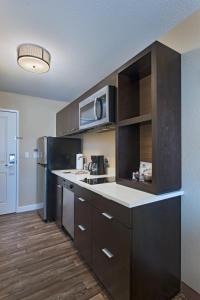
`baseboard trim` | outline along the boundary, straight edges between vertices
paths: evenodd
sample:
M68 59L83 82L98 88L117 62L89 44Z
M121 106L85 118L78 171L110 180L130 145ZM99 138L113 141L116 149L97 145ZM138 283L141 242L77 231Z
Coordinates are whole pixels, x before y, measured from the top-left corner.
M200 294L195 291L183 282L181 284L181 289L186 298L186 299L191 300L199 300L200 298Z
M23 212L25 212L37 210L42 208L43 204L41 203L35 203L37 204L32 204L24 206L20 206L18 207L16 212L18 213Z

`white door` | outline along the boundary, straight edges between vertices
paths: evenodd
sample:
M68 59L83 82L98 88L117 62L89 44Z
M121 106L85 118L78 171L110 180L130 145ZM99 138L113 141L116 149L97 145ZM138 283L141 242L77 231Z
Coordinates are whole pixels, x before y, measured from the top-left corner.
M1 111L0 109L0 214L5 214L12 213L16 211L17 189L17 169L16 165L17 143L16 139L17 133L17 112Z

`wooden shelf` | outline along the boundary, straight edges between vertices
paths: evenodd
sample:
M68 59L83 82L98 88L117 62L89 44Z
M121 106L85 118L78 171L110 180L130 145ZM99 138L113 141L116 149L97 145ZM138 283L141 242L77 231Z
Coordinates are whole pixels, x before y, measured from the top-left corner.
M119 178L115 181L119 184L123 184L122 185L136 189L147 192L152 193L154 189L153 187L153 183L151 182L145 182L139 181L135 181L129 178Z
M150 114L145 114L137 117L133 117L119 122L118 123L117 125L121 127L124 126L132 125L142 123L147 122L152 120L152 115Z
M181 97L180 89L181 83L181 58L180 54L160 43L155 42L131 61L122 69L118 73L117 121L116 136L116 181L120 184L151 193L158 194L180 189L181 185ZM152 163L152 183L142 182L137 182L132 180L132 173L138 171L140 166L141 161Z

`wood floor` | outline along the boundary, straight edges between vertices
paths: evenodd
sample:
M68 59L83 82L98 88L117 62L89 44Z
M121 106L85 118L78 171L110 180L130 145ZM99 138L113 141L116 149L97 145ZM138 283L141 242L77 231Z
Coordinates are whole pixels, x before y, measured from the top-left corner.
M80 258L75 250L71 241L64 233L60 231L54 223L43 223L36 213L25 213L21 214L17 214L0 216L0 300L71 300L107 300L108 298L103 288ZM180 296L175 299L185 299L184 296Z

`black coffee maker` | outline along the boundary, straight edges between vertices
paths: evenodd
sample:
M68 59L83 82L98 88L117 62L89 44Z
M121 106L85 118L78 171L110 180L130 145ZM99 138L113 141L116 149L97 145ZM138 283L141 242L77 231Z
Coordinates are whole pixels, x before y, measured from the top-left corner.
M91 175L104 175L105 173L105 169L104 156L102 155L95 155L91 156L91 161L88 166L88 170L89 170Z

